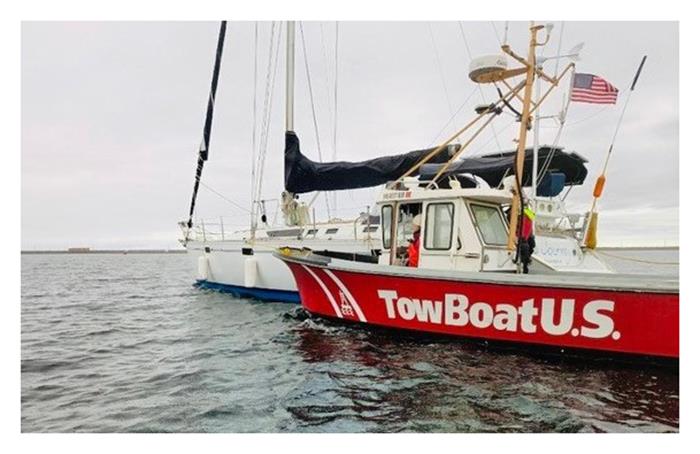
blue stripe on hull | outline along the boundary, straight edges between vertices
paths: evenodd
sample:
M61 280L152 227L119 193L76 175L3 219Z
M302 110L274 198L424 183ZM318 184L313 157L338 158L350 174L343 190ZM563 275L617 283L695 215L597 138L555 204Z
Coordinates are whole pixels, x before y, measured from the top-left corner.
M213 290L232 294L239 297L247 298L251 298L263 301L272 302L279 302L300 304L300 297L298 292L281 290L243 287L234 285L217 283L204 280L197 280L194 284L195 287Z

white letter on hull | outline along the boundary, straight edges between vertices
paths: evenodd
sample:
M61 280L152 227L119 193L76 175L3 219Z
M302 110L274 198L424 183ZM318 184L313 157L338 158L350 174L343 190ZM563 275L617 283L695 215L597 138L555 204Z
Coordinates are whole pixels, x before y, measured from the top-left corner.
M515 332L517 331L517 324L518 318L517 309L513 306L509 304L499 304L495 307L497 312L494 317L493 324L495 329Z
M435 324L441 324L442 301L423 300L414 299L416 306L416 319L422 322L429 322Z
M378 296L385 301L387 311L387 315L389 319L395 319L395 313L394 309L393 302L398 296L396 291L390 290L378 290Z
M468 322L468 316L467 312L468 304L468 299L466 296L459 294L445 294L445 324L455 326L465 326Z
M397 302L397 309L398 313L403 319L407 320L411 320L415 318L415 314L414 301L417 301L406 297L400 297Z
M469 318L473 326L479 328L485 328L490 326L493 320L493 310L490 305L482 302L478 302L473 304L470 308L469 313Z
M572 329L575 300L573 299L562 299L558 325L554 323L554 313L555 299L551 298L543 298L542 302L541 325L545 332L552 335L562 335L567 333Z
M538 315L538 309L534 307L534 302L533 298L528 300L524 301L518 311L521 316L521 328L523 332L528 333L532 333L536 332L536 327L533 321L534 317Z
M607 300L595 300L585 304L583 311L584 320L596 327L592 328L582 326L581 331L582 336L590 338L603 338L612 334L614 329L614 323L611 317L601 313L602 311L613 312L614 308L614 302Z

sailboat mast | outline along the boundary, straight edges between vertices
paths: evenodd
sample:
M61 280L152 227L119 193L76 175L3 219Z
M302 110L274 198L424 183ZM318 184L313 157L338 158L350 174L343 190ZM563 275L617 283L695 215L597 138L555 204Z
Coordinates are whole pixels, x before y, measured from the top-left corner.
M220 27L217 44L215 60L207 109L202 141L200 146L197 163L194 186L189 211L189 218L187 223L188 229L192 229L192 220L202 173L204 162L208 160L209 150L209 143L212 126L215 101L221 63L223 49L226 31L227 21L222 21Z
M286 38L287 42L286 55L286 131L294 131L294 80L295 46L295 21L288 21L287 24Z
M537 33L543 26L535 26L533 23L530 28L531 34L527 62L527 72L522 112L520 129L516 159L516 192L513 196L510 216L508 248L509 251L514 251L516 246L516 238L521 209L522 185L522 181L527 133L530 120L530 113L532 101L532 92L535 75L536 65L535 52L537 44Z

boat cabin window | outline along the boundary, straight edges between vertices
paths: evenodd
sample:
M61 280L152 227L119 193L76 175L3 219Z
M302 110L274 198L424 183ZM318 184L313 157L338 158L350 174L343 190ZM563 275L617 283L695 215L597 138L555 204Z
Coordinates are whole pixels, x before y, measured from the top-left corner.
M422 213L422 203L404 203L399 205L397 233L397 246L400 248L408 246L413 239L415 230L414 219L419 224L421 219L416 217Z
M309 229L306 233L307 236L314 235L318 232L318 229Z
M453 203L432 203L427 205L427 214L425 226L424 245L425 249L430 250L449 250L451 246L453 227L454 207Z
M501 210L495 206L482 205L474 204L470 204L470 208L474 216L475 222L478 229L485 244L490 245L507 245L508 239L508 233L504 223Z
M328 228L330 229L326 229L325 233L328 234L333 234L337 233L339 229L337 228Z
M381 210L382 233L383 245L384 249L390 249L391 247L392 226L393 212L393 206L389 205L384 205Z

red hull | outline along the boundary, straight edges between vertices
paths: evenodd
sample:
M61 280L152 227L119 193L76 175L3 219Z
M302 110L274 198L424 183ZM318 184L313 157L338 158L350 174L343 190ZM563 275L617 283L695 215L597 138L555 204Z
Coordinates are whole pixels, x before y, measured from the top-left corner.
M512 283L485 283L380 274L335 269L317 264L285 260L294 275L303 305L309 312L323 316L387 327L474 338L660 357L677 358L679 354L679 293L534 286Z

